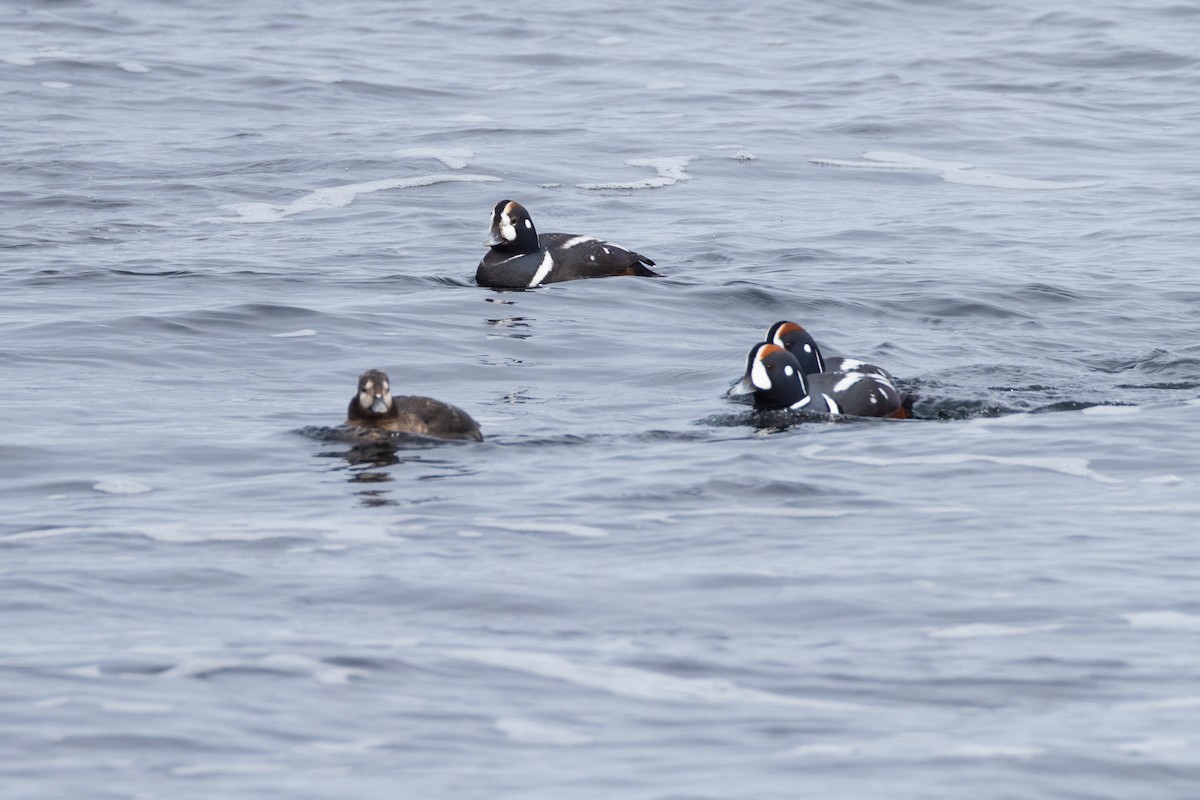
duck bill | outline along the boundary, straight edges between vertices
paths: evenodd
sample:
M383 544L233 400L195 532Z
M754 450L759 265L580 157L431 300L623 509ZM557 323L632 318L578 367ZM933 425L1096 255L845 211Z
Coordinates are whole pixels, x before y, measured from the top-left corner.
M388 405L385 398L381 397L376 397L372 403L369 409L370 412L376 414L382 414L388 412Z
M747 396L753 394L755 389L744 375L743 378L728 390L727 395L733 397Z
M506 241L497 232L493 231L489 235L487 239L483 242L483 246L488 247L493 247L504 243Z

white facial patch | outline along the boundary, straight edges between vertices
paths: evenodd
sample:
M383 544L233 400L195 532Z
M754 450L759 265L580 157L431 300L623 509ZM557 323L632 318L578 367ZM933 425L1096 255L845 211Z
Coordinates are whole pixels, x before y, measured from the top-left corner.
M500 214L499 227L500 236L505 240L510 242L515 240L518 235L506 211Z
M533 228L532 223L530 219L526 219L525 222L525 227L528 229Z
M771 389L773 385L762 361L756 358L751 368L751 384L756 388L760 390L766 391Z
M785 365L784 372L790 378L794 373L794 368L789 365Z
M812 348L810 344L806 343L803 345L803 349L806 354L811 354L812 352Z
M528 285L530 288L538 286L549 274L553 268L554 264L553 260L549 252L547 251L538 267L532 280Z

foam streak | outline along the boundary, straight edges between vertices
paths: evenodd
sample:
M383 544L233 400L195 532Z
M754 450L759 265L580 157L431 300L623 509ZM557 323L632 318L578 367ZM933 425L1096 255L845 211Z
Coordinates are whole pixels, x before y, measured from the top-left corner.
M579 188L591 190L638 189L660 188L691 179L690 175L685 172L685 168L694 158L689 156L667 157L648 159L633 159L625 161L629 166L650 167L656 170L656 177L639 181L589 184L578 184Z
M279 206L262 203L241 203L222 206L238 216L207 218L201 221L216 223L271 223L298 214L327 209L338 208L350 205L358 195L394 189L423 187L448 182L499 182L499 178L493 176L469 174L437 174L410 178L395 178L323 188L310 193L285 206Z
M864 154L865 161L850 161L831 159L811 159L810 163L821 166L879 170L903 170L916 171L923 170L936 172L947 182L986 187L1025 190L1055 190L1085 188L1102 185L1103 181L1054 181L1020 178L992 172L975 172L972 164L957 162L942 162L902 153L886 151L872 151Z

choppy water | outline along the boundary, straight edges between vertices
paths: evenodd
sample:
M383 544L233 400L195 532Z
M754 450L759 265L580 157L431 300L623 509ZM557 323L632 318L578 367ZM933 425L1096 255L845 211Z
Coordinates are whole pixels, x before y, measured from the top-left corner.
M1185 4L951 3L560 4L558 12L481 3L8 3L1 12L0 403L0 545L4 552L0 653L0 781L4 798L329 797L564 798L1195 798L1200 784L1197 438L1200 389L1198 10ZM910 381L924 420L761 427L723 394L763 329L781 317L801 321L832 352L868 357ZM504 196L527 204L541 229L601 235L650 255L668 278L575 282L523 293L495 293L472 284L490 207ZM393 448L329 440L365 368L387 369L396 389L456 402L483 423L487 443Z

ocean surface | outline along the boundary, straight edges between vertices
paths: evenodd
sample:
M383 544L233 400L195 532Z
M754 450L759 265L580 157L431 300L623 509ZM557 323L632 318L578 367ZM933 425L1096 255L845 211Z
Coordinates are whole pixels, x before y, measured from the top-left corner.
M857 0L547 5L470 2L120 3L18 0L0 5L0 587L0 795L4 798L412 798L577 800L1179 798L1200 797L1200 105L1200 7L1183 3ZM724 395L768 325L783 318L803 323L828 351L882 363L920 396L914 421L765 420ZM540 230L597 235L647 254L666 278L605 278L504 293L474 285L491 207L506 197L526 204ZM483 425L485 443L351 442L337 434L360 372L384 368L395 390L459 404Z

